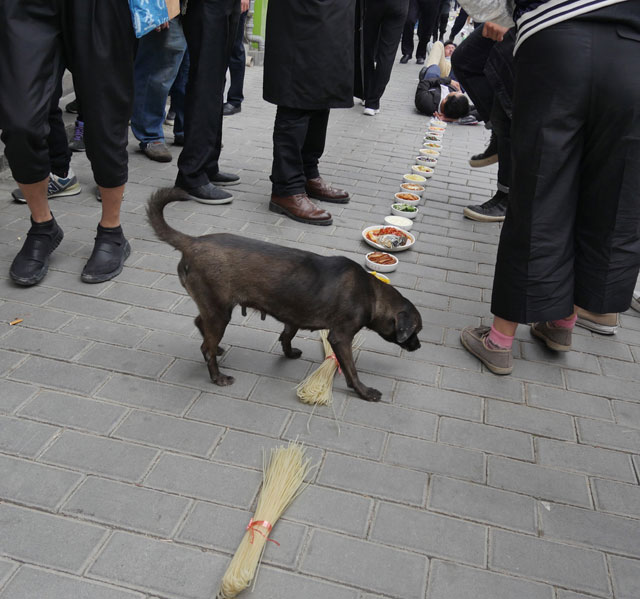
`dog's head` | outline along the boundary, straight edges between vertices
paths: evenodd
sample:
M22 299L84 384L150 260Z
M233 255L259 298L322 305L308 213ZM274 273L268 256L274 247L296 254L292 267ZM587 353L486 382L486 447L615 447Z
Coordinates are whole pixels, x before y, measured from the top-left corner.
M404 300L400 310L395 312L385 310L385 314L382 318L376 319L375 326L371 326L379 335L387 341L394 343L409 351L415 351L421 347L418 334L422 328L422 324L421 315L411 302Z

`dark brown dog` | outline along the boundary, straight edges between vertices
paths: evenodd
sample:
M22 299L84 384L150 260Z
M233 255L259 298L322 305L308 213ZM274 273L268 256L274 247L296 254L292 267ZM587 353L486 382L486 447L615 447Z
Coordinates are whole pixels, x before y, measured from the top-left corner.
M216 358L221 352L219 345L235 306L249 307L274 317L285 325L280 339L285 357L300 358L301 351L292 347L291 342L298 329L314 330L329 329L328 338L349 385L364 399L377 402L382 395L378 390L365 386L358 378L352 354L352 339L363 326L375 330L382 338L412 352L420 347L418 333L422 327L421 317L416 307L391 286L370 275L355 262L345 257L325 257L309 252L228 234L216 234L194 237L179 232L169 226L163 216L164 207L170 202L188 199L187 195L175 188L155 192L148 202L147 213L150 222L158 237L183 253L178 268L180 281L197 305L200 314L194 321L204 339L201 348L212 381L219 385L230 385L234 378L220 373Z

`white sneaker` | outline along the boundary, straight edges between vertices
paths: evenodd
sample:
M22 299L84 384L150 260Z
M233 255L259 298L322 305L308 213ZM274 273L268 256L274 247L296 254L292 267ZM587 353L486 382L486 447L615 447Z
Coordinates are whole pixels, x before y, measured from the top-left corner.
M363 112L364 115L370 116L374 116L379 113L379 109L367 108L365 108Z

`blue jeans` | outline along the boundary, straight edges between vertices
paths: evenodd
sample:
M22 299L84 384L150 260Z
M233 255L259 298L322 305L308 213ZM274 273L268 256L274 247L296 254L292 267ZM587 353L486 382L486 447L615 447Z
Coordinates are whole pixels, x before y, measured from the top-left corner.
M423 79L440 78L441 76L441 71L439 65L435 64L428 67L425 72L422 78Z
M243 92L243 86L245 71L246 60L244 44L244 29L248 11L241 13L238 28L231 52L228 66L230 78L230 85L227 94L227 102L238 108L244 99Z
M177 74L169 93L171 98L170 109L175 115L173 130L174 136L184 136L184 119L185 101L186 87L188 79L190 65L189 54L188 50L186 50Z
M169 90L176 76L186 49L186 42L182 28L181 20L178 16L170 21L169 28L158 32L153 31L140 38L134 66L134 83L135 89L133 113L131 119L131 129L143 149L149 143L156 141L164 142L163 123L165 116L165 107Z

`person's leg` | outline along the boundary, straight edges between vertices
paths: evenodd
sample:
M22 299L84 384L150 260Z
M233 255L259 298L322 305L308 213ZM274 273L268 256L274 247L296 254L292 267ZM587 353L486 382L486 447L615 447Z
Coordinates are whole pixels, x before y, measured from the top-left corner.
M179 145L184 145L184 123L185 95L190 63L188 50L185 50L181 64L170 91L171 99L170 111L175 115L173 128L174 138L174 144Z
M458 80L463 88L469 96L477 109L481 119L485 122L489 120L493 102L494 91L484 72L485 65L495 42L482 36L482 28L477 28L456 48L451 57L451 64Z
M379 98L376 100L374 91L376 87L376 52L383 20L384 16L384 6L383 2L377 2L367 6L365 13L363 24L362 40L362 55L364 86L364 97L365 107L377 110L379 107Z
M306 135L301 149L301 153L304 175L307 180L316 178L320 176L318 167L319 161L324 151L326 139L326 134L330 112L328 108L325 110L317 110L310 113Z
M441 73L440 68L438 64L432 64L432 65L425 67L424 66L419 75L420 80L436 78L441 78Z
M464 8L460 8L460 12L455 20L450 33L449 39L453 41L464 26L467 20L468 16Z
M120 273L131 250L120 225L120 208L128 173L128 123L133 103L133 69L135 38L127 4L117 0L83 0L72 4L65 36L72 46L74 87L82 108L85 121L85 141L87 153L102 200L102 212L93 251L82 273L82 281L89 283L96 283L108 280Z
M443 42L444 40L444 35L445 35L448 23L449 15L448 13L441 13L439 17L440 23L440 28L439 41Z
M229 60L229 69L230 83L227 95L227 103L236 108L240 107L244 99L243 90L246 63L246 59L244 43L244 32L248 11L244 11L240 16L238 26Z
M148 157L162 161L171 161L171 155L164 145L163 125L166 102L170 86L177 74L186 48L186 43L179 18L174 18L169 23L168 29L148 33L139 40L134 67L134 87L135 91L131 127L133 133L140 143L141 149L145 150L150 144L161 143L163 152L157 151L155 147L150 147Z
M50 131L47 141L49 149L49 154L51 169L51 173L61 178L66 178L70 168L70 163L72 154L68 144L65 125L62 116L62 111L59 106L59 101L62 94L62 79L60 79L51 100L51 106L49 114L49 123Z
M439 0L419 0L420 8L420 18L418 30L419 40L416 51L416 56L417 62L425 60L427 55L427 45L430 40L432 32L438 16L439 4Z
M418 0L410 0L407 15L403 29L401 41L401 51L403 59L408 58L403 62L407 62L412 56L414 48L414 33L415 25L418 19L419 9Z

